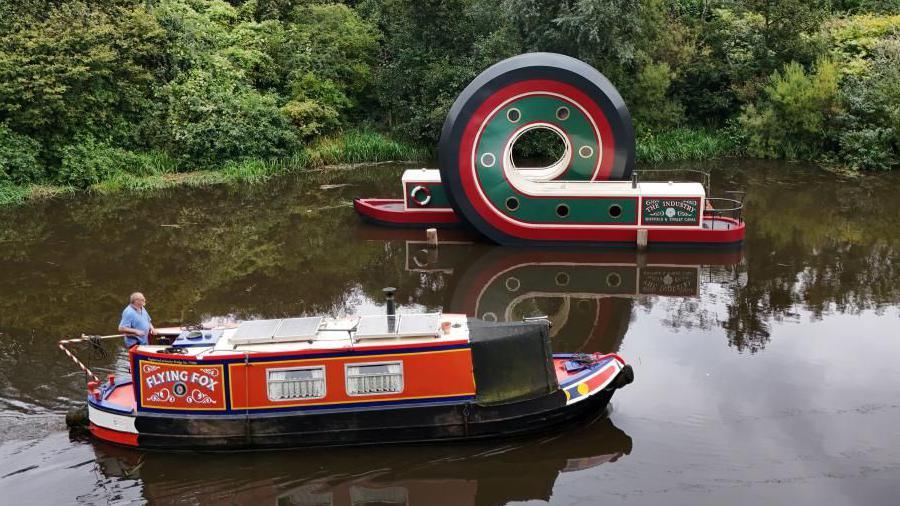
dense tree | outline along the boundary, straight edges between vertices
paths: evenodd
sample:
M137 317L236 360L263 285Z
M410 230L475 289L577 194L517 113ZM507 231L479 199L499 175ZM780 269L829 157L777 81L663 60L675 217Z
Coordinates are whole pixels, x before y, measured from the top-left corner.
M239 159L268 159L297 154L306 144L361 124L433 147L451 103L476 74L503 58L527 51L554 51L577 57L600 69L619 89L627 101L642 141L682 129L726 129L729 142L743 142L752 154L816 159L857 169L888 169L898 166L898 41L900 37L900 0L260 0L0 0L0 185L51 182L87 186L120 173L143 174L160 165L171 171L220 166ZM553 151L552 142L538 139L516 152L529 156ZM825 75L821 61L831 61L836 72Z

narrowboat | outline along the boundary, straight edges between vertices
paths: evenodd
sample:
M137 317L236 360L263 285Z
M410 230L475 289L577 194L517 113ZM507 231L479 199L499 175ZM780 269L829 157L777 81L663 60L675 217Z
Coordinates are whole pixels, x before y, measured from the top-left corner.
M633 247L733 247L742 244L745 229L742 200L710 196L708 178L701 174L700 181L647 180L634 170L635 136L630 113L621 95L608 79L585 62L563 55L550 53L528 53L504 60L483 71L461 92L447 114L438 145L439 169L411 169L402 175L402 199L356 198L353 205L361 218L378 224L401 227L466 225L494 243L516 246L554 246L577 245ZM558 139L561 150L556 160L541 167L517 158L517 143L540 134Z
M88 382L88 419L90 432L98 439L127 446L152 449L224 450L466 440L541 432L606 406L615 390L633 381L633 370L616 354L551 354L548 320L541 319L510 323L485 322L457 314L395 314L390 303L388 314L338 319L310 317L245 321L225 328L191 330L167 329L159 332L172 338L171 343L134 346L128 350L131 377L110 377ZM72 341L61 342L62 349L78 362L64 346Z

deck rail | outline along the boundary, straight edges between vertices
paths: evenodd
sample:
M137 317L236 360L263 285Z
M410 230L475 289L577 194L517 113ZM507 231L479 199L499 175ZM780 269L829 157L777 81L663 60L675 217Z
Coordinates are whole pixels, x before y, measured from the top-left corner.
M724 217L732 219L742 224L742 219L743 201L738 199L715 197L706 198L707 206L704 212L704 216L719 217Z

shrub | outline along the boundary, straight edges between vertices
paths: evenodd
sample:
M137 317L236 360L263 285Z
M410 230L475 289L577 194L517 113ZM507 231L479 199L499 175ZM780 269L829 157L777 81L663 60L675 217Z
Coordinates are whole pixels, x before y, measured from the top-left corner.
M40 147L38 142L24 135L12 131L4 124L0 122L0 183L12 183L20 185L37 182L43 177L43 167L38 158Z
M143 176L171 170L171 161L164 155L157 153L137 153L111 146L92 137L86 136L60 149L61 163L57 178L58 183L79 188L86 188L121 174L127 174L135 176Z
M72 2L47 2L43 15L32 18L20 16L14 28L0 33L0 117L8 118L10 127L41 141L49 149L69 142L77 135L87 134L114 137L122 143L135 141L138 125L146 119L155 80L153 66L162 59L166 45L162 39L163 32L143 5L116 6L127 2Z
M807 73L802 66L794 62L787 64L781 72L776 71L770 78L763 91L763 97L758 105L750 105L745 108L740 120L749 135L749 153L761 156L810 159L822 155L830 138L829 123L838 111L838 75L836 66L830 60L821 60L813 72Z
M874 55L865 75L849 75L843 80L840 93L843 110L838 117L839 135L839 150L836 161L849 168L867 170L888 170L900 163L900 40L889 40L873 48Z
M171 146L182 160L200 165L210 165L247 157L271 158L286 155L296 147L296 136L286 116L281 112L275 95L259 92L242 82L230 73L226 65L213 70L194 69L166 86L163 92L167 102L167 120Z

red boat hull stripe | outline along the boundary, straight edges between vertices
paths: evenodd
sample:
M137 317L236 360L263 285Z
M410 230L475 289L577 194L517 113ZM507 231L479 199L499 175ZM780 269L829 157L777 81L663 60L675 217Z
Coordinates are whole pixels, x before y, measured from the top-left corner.
M138 446L138 435L132 433L122 432L102 427L96 425L91 423L89 427L92 435L99 439L123 445L132 446Z

